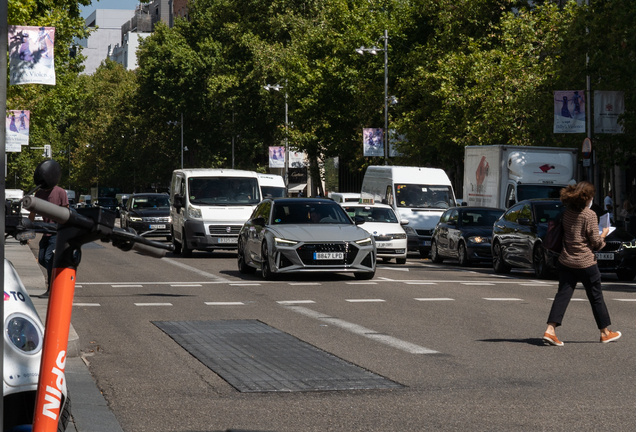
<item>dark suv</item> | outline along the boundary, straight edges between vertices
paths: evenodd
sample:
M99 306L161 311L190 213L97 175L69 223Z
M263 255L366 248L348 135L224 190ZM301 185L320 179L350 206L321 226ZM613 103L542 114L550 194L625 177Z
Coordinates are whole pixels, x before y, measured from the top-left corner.
M122 228L132 228L139 234L145 237L166 237L168 241L171 241L171 223L169 197L165 194L153 193L142 193L138 194L134 194L129 198L125 208L121 209L121 216L120 223Z

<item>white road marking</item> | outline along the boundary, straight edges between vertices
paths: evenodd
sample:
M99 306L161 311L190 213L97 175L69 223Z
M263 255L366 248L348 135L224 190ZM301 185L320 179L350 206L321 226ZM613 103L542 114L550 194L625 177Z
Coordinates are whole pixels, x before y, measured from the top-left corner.
M410 285L436 285L436 283L434 282L405 282L405 284Z
M354 303L371 302L385 302L385 300L381 299L346 299L345 301Z
M143 285L137 284L114 284L110 286L114 288L133 288L131 287L139 288L143 287Z
M230 306L241 305L245 305L245 303L243 302L205 302L206 305L217 306Z
M228 285L233 286L259 286L262 284L258 283L231 283Z
M378 266L375 268L379 269L388 270L392 270L408 272L410 271L409 268L392 267Z
M590 300L583 298L582 298L571 298L570 301L581 301L586 302ZM555 299L553 298L547 298L552 301Z
M612 300L627 302L635 302L636 300L636 299L614 299Z
M171 287L200 287L203 285L199 284L170 284Z
M416 298L413 300L420 301L453 301L456 299L448 298Z
M345 284L352 285L375 285L378 283L374 282L345 282Z
M494 283L488 282L462 282L459 284L463 285L478 286L490 286L494 285Z
M301 314L344 329L358 335L413 354L434 354L439 352L423 347L386 335L378 333L368 328L336 318L299 306L285 306L290 310Z
M483 298L484 300L493 301L522 301L522 299L516 298Z
M277 301L278 304L284 305L303 304L311 304L315 303L315 301L309 300L292 300L290 301Z
M97 307L102 306L98 303L73 303L73 306L82 307Z
M172 306L172 304L170 303L135 303L134 302L135 306Z
M289 282L291 283L287 283L291 286L319 286L323 284L319 283L315 283L297 282Z
M176 260L163 257L161 262L166 262L173 265L180 267L189 271L214 280L221 282L229 282L229 280L213 274L204 271L188 265Z

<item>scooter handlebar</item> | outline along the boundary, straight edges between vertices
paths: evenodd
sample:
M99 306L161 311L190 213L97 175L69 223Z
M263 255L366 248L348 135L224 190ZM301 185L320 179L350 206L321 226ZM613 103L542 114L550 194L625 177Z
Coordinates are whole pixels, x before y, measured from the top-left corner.
M32 212L52 220L60 224L64 224L70 219L70 211L67 207L62 207L44 200L32 196L28 196L23 199L22 207Z

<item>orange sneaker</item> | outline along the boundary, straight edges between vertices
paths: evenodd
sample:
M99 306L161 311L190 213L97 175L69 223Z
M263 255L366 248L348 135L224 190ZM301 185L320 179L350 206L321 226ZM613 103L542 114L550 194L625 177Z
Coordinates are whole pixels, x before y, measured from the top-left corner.
M564 343L559 340L556 336L557 335L551 335L546 332L543 336L543 340L547 342L548 344L556 346L564 346Z
M600 342L603 343L607 343L615 341L619 339L622 335L620 331L615 332L610 330L608 334L606 335L601 334Z

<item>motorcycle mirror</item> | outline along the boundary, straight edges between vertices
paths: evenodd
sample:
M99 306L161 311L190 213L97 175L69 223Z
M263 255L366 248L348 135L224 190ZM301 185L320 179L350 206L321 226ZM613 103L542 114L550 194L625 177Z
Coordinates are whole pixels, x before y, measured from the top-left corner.
M40 189L49 190L58 184L61 179L61 167L55 160L47 159L39 164L35 170L34 175L34 182Z

